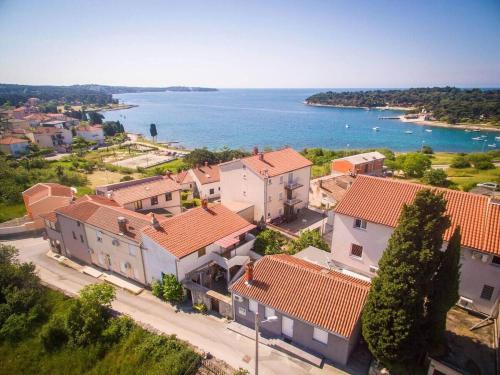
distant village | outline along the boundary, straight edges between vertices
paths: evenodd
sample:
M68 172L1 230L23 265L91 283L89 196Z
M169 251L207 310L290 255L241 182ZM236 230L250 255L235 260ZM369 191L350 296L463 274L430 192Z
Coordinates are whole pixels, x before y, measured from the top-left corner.
M388 178L384 166L385 156L379 152L364 153L331 160L331 174L311 180L312 163L298 152L290 148L263 152L255 146L251 155L216 164L200 163L189 170L98 186L92 194L76 198L74 189L55 183L38 183L22 193L29 221L14 230L41 233L51 246L48 257L136 293L171 274L187 292L194 307L206 309L229 319L228 328L243 335L255 328L256 315L269 320L261 329L262 334L272 340L272 346L318 367L325 361L345 367L367 359L360 355L361 316L369 294L372 280L379 272L379 262L396 227L403 206L411 203L419 192L428 188L424 185ZM454 334L477 338L470 329L471 322L480 325L497 317L500 293L500 200L494 195L482 195L440 188L432 190L444 194L452 226L443 235L445 248L455 228L461 229L461 270L458 305L449 312ZM79 120L60 114L40 113L37 108L38 100L32 97L24 106L1 113L3 129L0 148L6 154L20 156L26 153L30 144L60 152L69 152L74 135L98 145L104 144L105 139L101 125L80 124ZM481 364L488 355L494 331L488 330L472 351L455 344L452 357L430 358L428 374L459 374L469 360ZM277 250L273 255L256 249L260 237L265 230L283 239L283 243L297 241L313 233L328 245L325 250L311 245L294 252ZM183 194L201 199L200 207L186 208L181 204Z

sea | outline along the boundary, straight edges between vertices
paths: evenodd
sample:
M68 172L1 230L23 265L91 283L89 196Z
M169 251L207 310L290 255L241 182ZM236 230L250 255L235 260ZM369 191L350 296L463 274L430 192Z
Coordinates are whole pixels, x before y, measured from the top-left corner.
M419 150L425 144L437 151L476 152L489 150L495 142L495 136L500 136L499 132L466 132L462 129L452 129L417 125L396 120L385 120L379 118L399 116L403 112L388 110L373 110L346 108L317 107L305 105L304 100L311 95L320 92L325 89L222 89L214 92L171 92L133 93L113 95L122 103L138 105L131 109L104 112L105 120L120 120L128 132L141 133L149 137L150 123L156 124L159 140L189 149L204 147L214 150L226 147L250 150L254 145L262 149L290 146L298 150L314 147L350 150L387 147L395 151L406 151ZM482 136L481 141L471 139Z

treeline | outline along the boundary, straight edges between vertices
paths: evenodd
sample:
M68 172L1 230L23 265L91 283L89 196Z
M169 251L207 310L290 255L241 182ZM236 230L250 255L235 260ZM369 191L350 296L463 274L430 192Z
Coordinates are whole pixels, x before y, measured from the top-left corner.
M197 164L202 165L206 162L210 165L230 161L230 160L245 157L250 155L250 153L242 150L232 149L225 147L220 150L216 151L211 151L206 148L197 148L192 151L185 157L184 161L191 167L195 167Z
M339 106L370 107L382 107L386 106L403 107L412 107L416 109L407 112L412 113L419 112L423 109L432 113L437 120L452 124L460 122L485 122L500 123L500 89L462 89L451 87L435 88L415 88L400 90L378 90L343 92L334 92L330 91L316 94L307 98L305 103Z

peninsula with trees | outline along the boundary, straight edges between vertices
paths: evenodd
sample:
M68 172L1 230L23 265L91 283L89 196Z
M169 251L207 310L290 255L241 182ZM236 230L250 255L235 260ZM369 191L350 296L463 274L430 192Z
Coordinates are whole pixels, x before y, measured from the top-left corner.
M404 121L423 122L427 125L484 125L496 128L500 128L500 89L464 89L452 87L434 87L432 88L420 88L381 90L335 92L331 91L317 93L305 99L305 105L324 106L344 108L386 109L404 110L405 114L399 118Z

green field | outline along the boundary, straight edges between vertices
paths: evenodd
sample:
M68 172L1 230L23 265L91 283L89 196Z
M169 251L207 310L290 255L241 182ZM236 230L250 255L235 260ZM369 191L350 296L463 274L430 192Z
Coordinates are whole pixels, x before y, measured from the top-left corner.
M25 208L24 203L16 203L12 204L4 203L0 202L0 222L4 222L12 219L22 217L26 212Z

